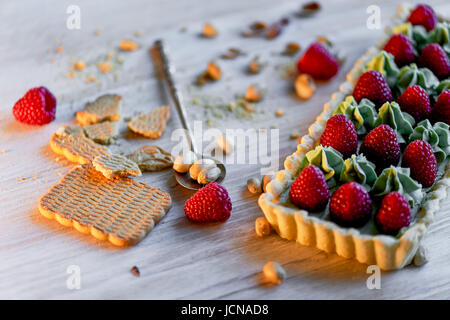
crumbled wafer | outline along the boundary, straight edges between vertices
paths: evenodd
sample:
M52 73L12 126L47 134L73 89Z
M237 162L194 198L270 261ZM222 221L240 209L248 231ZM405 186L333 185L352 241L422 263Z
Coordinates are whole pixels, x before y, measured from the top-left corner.
M92 140L98 143L103 144L110 144L117 134L116 123L108 121L97 123L89 125L84 127L84 131L87 137Z
M146 145L142 146L126 157L135 162L139 167L141 171L149 171L149 172L162 170L173 165L173 158L171 154L165 151L161 148L157 146L153 145Z
M137 164L133 161L123 156L115 154L111 154L109 155L104 155L96 157L92 162L92 163L96 170L102 173L105 177L110 178L118 177L137 176L141 176L142 174Z
M95 157L109 154L109 150L105 147L96 143L85 136L81 127L71 127L63 126L54 133L50 139L50 148L56 153L62 155L72 162L76 162L82 164L90 164Z
M85 106L84 110L80 111L76 113L76 119L82 126L96 123L107 120L112 121L117 121L121 118L120 111L120 106L122 98L121 96L114 94L107 94L99 97L93 102L88 102Z
M136 133L140 134L148 138L153 139L159 138L165 130L167 123L170 117L170 106L162 106L164 107L159 107L146 114L141 114L131 120L128 124L129 129Z
M119 246L133 245L143 239L165 215L171 206L171 199L169 194L157 188L151 187L143 183L139 183L129 178L108 179L89 165L81 165L74 168L65 175L59 183L51 188L39 201L39 210L41 214L50 219L55 219L64 226L71 226L80 232L92 235L99 240L108 240L113 244Z

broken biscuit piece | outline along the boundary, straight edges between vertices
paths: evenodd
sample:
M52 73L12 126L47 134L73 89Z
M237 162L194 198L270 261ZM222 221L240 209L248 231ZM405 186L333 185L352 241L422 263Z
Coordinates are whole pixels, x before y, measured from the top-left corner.
M148 172L158 171L162 170L173 165L173 158L171 154L165 151L161 148L157 146L153 145L146 145L139 148L132 153L126 157L136 163L139 167L141 171L150 171Z
M107 178L121 177L134 176L141 176L142 174L137 164L131 160L126 157L120 155L112 154L107 155L102 155L95 158L92 162L95 169L103 174Z
M90 234L99 240L107 240L118 246L125 246L135 244L144 238L165 215L171 207L171 198L169 194L160 189L136 182L132 179L128 178L108 179L90 165L81 165L74 168L65 175L59 183L51 188L39 201L39 210L41 214L50 219L56 219L61 225L73 227L81 233Z
M76 118L79 124L83 126L100 122L105 121L117 121L121 118L120 111L122 97L118 95L114 94L106 94L99 97L93 102L88 102L85 106L84 110L80 111L76 113Z
M134 132L142 135L148 138L152 139L156 139L160 137L164 131L166 127L168 121L170 117L170 106L164 106L153 109L150 113L142 114L130 120L128 124L129 129Z
M87 137L92 140L98 143L105 145L110 144L112 140L116 138L117 135L116 122L107 121L98 123L88 125L84 127L84 131Z
M50 148L56 153L64 156L70 161L82 164L90 164L96 156L109 155L109 150L105 147L96 143L88 138L84 135L83 128L79 127L73 127L63 126L54 133L50 139Z

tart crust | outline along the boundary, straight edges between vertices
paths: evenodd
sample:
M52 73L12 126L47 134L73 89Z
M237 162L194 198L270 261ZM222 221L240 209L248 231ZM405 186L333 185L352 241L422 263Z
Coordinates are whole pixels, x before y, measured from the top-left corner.
M447 197L447 189L450 184L450 165L446 167L443 177L436 182L432 190L427 193L427 199L419 210L413 223L400 238L383 235L372 235L362 234L359 229L341 227L334 223L309 215L307 211L283 206L280 201L280 195L287 190L295 178L302 160L307 152L313 149L318 143L327 121L340 102L344 100L347 95L351 95L355 84L362 73L366 62L376 55L382 49L392 33L392 27L404 23L412 7L409 3L399 6L390 26L386 28L386 35L377 46L369 48L365 54L357 61L352 69L347 75L347 81L342 84L339 91L333 94L331 100L324 105L323 111L309 128L307 135L303 136L296 152L286 158L284 164L285 169L277 172L274 179L267 185L266 190L259 198L258 203L272 227L283 239L294 240L303 245L314 246L328 253L335 253L342 257L355 259L361 263L376 265L385 270L401 269L412 261L417 252L421 242L440 207L440 202ZM448 20L448 17L438 16L443 20Z

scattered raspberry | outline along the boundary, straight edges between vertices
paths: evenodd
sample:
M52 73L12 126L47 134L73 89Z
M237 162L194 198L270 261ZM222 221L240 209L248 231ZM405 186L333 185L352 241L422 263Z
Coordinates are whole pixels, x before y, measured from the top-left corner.
M432 109L432 117L435 122L439 121L444 122L450 125L450 89L445 89L439 96L436 103L435 104Z
M23 97L16 102L13 108L13 115L17 121L33 125L41 125L49 123L55 119L56 105L56 100L52 93L45 87L31 88Z
M339 187L332 195L330 203L330 215L332 220L341 225L347 227L359 227L365 224L370 219L372 208L372 201L368 193L363 186L355 182L348 182Z
M395 63L400 67L413 63L415 59L414 49L409 39L406 35L402 34L396 34L391 37L384 47L384 51L391 53L394 57Z
M386 102L391 102L393 99L391 90L388 85L383 74L375 70L371 70L366 72L361 75L356 84L353 92L353 96L358 103L364 98L368 99L375 103L378 108Z
M432 111L429 98L426 91L422 87L418 85L414 85L409 87L408 87L398 99L397 101L400 106L401 110L408 113L413 116L417 123L429 117Z
M381 206L377 213L375 217L375 223L377 227L382 233L391 235L395 236L399 232L401 228L409 226L411 219L411 214L410 207L406 199L400 193L396 192L390 192L382 199Z
M289 193L290 201L302 209L304 209L313 212L322 211L326 206L330 198L330 193L323 173L318 167L311 165L302 170L300 174L292 184Z
M339 66L337 61L335 57L330 53L324 45L318 42L314 42L299 59L297 64L297 68L299 73L304 73L309 75L316 80L328 80L337 74Z
M343 115L339 114L332 117L327 121L326 127L320 139L320 143L324 146L329 146L340 152L345 159L356 153L358 145L358 139L356 131L354 124Z
M395 166L398 164L400 157L400 146L396 134L392 128L387 125L380 125L368 133L364 139L360 149L360 153L364 154L367 158L369 160L375 164L377 171L381 172L385 168L391 165Z
M414 140L405 149L402 161L402 167L410 168L411 177L421 183L423 187L429 187L433 185L435 181L437 172L437 162L431 146L428 142L421 140Z
M211 182L201 189L192 197L186 201L184 209L186 216L191 220L195 222L207 222L226 221L230 216L232 208L232 204L227 191L224 187L215 182Z
M428 32L432 30L435 26L438 21L438 20L434 11L429 5L424 4L420 4L416 6L416 7L411 13L407 21L411 23L413 25L422 25Z
M439 79L444 79L450 76L450 61L447 55L439 44L433 43L429 44L423 48L420 55L418 59L418 64L423 67L430 69Z

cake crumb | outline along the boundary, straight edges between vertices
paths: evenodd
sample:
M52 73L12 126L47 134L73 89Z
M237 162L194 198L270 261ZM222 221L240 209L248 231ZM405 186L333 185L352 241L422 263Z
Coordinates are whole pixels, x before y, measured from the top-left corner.
M98 66L99 71L103 73L107 73L111 71L112 67L112 65L108 62L99 62L97 66Z
M212 38L216 36L217 36L217 30L210 24L205 24L203 27L202 36L208 38Z
M284 111L281 109L277 109L275 113L276 116L279 117L280 117L284 116Z
M125 51L133 51L137 50L139 46L133 41L129 40L122 40L119 45L120 50Z
M57 50L55 51L58 53L63 53L64 51L64 50L63 46L58 46Z
M76 62L74 66L76 70L80 71L84 69L85 69L86 66L84 61L80 60Z

